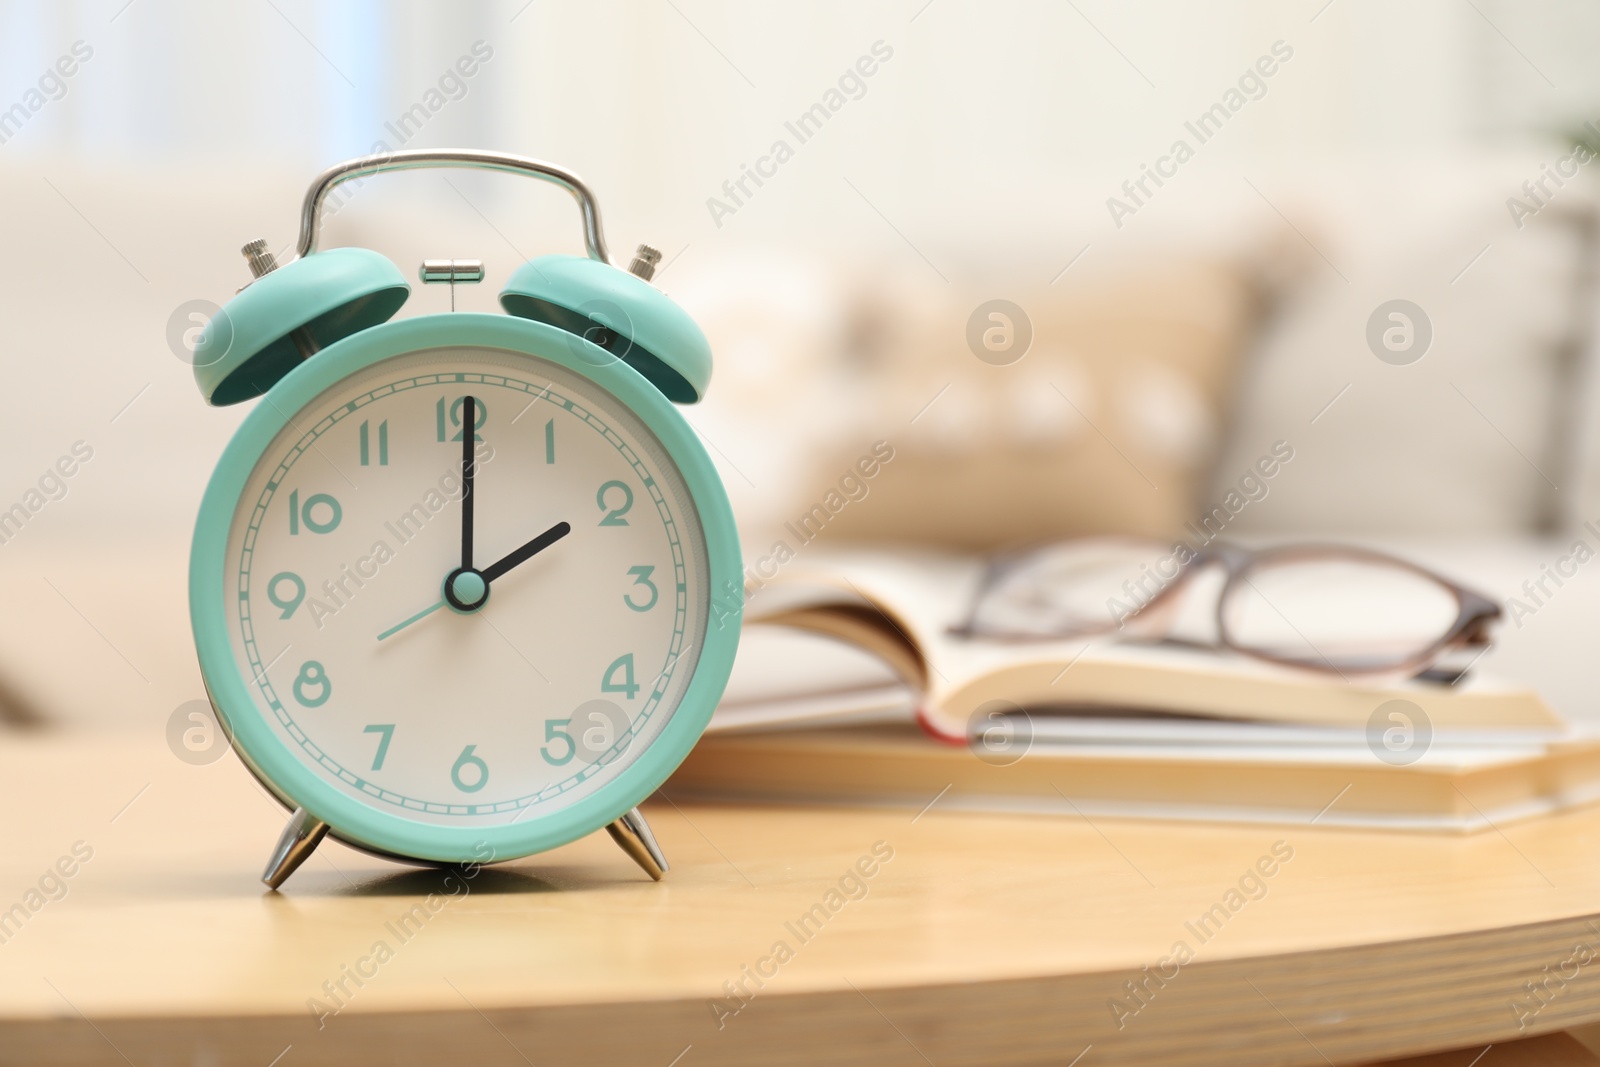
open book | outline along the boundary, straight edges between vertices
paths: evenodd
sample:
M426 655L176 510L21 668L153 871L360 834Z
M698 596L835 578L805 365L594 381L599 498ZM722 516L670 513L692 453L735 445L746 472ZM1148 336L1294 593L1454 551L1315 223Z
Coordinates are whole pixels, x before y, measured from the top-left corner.
M1414 681L1379 684L1252 661L1231 653L1120 642L1113 636L1085 640L1023 643L968 639L949 632L966 614L983 572L979 561L905 553L817 554L792 565L750 598L735 675L705 737L673 777L668 791L705 799L884 806L920 811L936 800L939 808L1353 826L1464 832L1600 799L1600 741L1574 732L1533 690L1473 678L1454 685Z
M1122 641L1115 635L1072 640L1019 642L952 635L949 630L964 618L982 577L981 561L931 554L864 552L797 561L774 581L751 594L746 610L750 649L711 728L813 724L842 717L895 717L910 703L924 728L937 737L962 742L997 709L1140 712L1365 729L1375 710L1391 699L1410 701L1434 728L1560 728L1563 722L1532 689L1503 686L1477 677L1452 686L1414 680L1378 683L1271 664L1223 651ZM860 651L853 654L812 642L783 639L787 652L774 652L772 637L756 634L763 624L821 635Z

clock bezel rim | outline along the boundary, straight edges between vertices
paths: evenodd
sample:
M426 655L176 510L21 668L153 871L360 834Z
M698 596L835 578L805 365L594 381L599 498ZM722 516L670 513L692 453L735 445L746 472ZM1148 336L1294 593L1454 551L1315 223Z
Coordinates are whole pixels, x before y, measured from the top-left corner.
M446 313L393 321L369 328L331 345L275 383L235 432L213 472L201 502L191 552L189 591L191 621L201 668L211 699L243 761L278 793L359 846L432 863L493 862L544 852L603 828L651 795L686 757L703 732L728 680L739 638L739 625L716 627L714 607L721 589L742 589L742 561L733 516L722 482L694 431L670 401L633 368L585 339L536 321L487 313ZM309 403L347 378L386 360L430 349L465 347L498 349L552 362L592 382L632 412L657 439L680 473L704 534L712 610L690 685L659 736L614 779L564 809L504 826L453 826L421 822L364 804L311 770L274 731L254 703L233 654L226 612L227 542L244 487L273 441Z

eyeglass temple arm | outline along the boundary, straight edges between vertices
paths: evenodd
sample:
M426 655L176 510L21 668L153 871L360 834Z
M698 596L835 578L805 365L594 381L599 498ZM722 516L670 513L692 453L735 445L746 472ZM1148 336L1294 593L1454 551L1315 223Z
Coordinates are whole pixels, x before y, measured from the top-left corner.
M1492 627L1503 614L1499 605L1472 591L1455 587L1461 602L1460 616L1452 631L1444 640L1438 656L1426 667L1412 675L1415 679L1450 685L1460 682L1493 643ZM1450 663L1453 653L1458 654L1472 652L1471 657L1458 666Z
M1500 619L1503 613L1500 606L1484 597L1469 590L1457 589L1461 602L1461 613L1451 636L1447 639L1449 643L1475 647L1488 645L1493 642L1492 628Z

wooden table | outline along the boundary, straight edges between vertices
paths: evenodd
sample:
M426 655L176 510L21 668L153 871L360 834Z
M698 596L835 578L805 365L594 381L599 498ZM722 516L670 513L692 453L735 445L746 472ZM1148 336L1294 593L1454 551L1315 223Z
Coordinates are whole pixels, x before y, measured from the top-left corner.
M328 843L277 895L256 881L284 815L230 756L200 768L179 762L159 741L10 735L0 747L0 791L10 813L0 881L0 1063L474 1064L1072 1064L1342 1064L1496 1042L1600 1020L1600 808L1459 838L1373 833L1317 827L1209 826L945 812L751 809L653 802L646 809L674 869L653 885L602 835L469 878L402 869ZM1531 1002L1523 984L1567 960L1581 943L1597 955L1519 1027L1513 1001ZM1194 953L1187 964L1164 963L1180 940ZM1144 981L1144 1004L1129 996L1124 981Z

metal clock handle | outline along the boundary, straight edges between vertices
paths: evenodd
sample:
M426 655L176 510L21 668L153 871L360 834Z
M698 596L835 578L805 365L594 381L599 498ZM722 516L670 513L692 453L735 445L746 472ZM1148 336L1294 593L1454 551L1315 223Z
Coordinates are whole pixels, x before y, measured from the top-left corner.
M563 188L577 201L582 217L586 250L590 259L610 263L600 221L598 205L591 191L577 175L556 165L528 157L498 152L457 149L418 149L381 153L348 160L327 169L313 181L303 200L297 250L299 257L307 256L316 251L323 204L329 192L343 182L359 177L394 171L428 168L480 169L528 175Z

